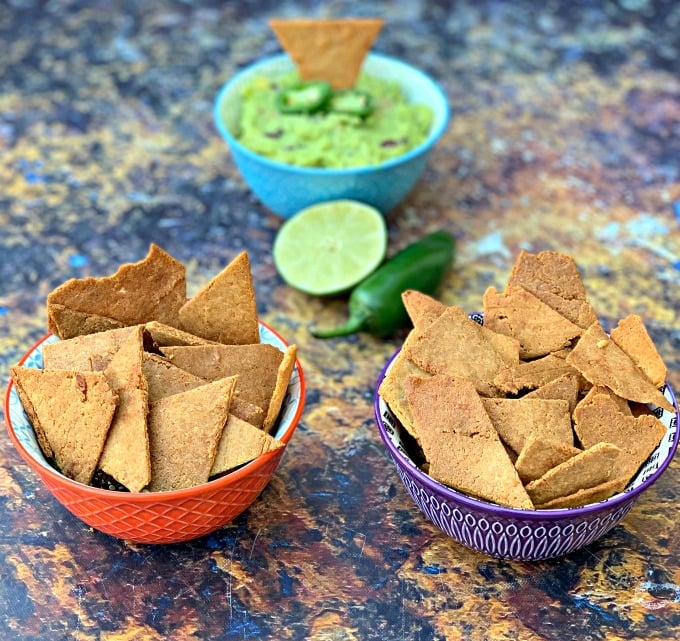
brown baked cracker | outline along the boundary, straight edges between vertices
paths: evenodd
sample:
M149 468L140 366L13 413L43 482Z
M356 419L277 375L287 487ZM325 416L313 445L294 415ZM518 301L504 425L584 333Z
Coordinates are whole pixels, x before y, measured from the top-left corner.
M148 387L148 402L152 403L168 396L187 391L206 384L208 381L176 366L165 357L151 353L144 353L143 357L142 368Z
M103 371L123 343L136 332L136 326L131 326L81 336L50 343L46 343L43 347L43 364L45 369L63 369L77 371Z
M579 372L562 358L554 354L550 354L541 358L527 362L523 362L500 371L493 380L494 385L503 392L515 394L523 390L539 388L566 375L579 375Z
M263 429L268 432L272 430L278 418L279 413L281 409L295 365L297 353L297 346L293 344L286 347L281 361L278 368L273 391L268 404L266 414L263 423Z
M238 395L233 395L230 408L230 414L258 428L263 429L265 415L264 410L260 407L242 399Z
M585 378L594 385L604 385L623 398L642 403L652 403L671 412L675 411L673 406L617 344L608 337L598 322L594 322L583 334L565 361L580 371Z
M284 352L272 345L261 343L249 345L170 346L162 348L164 355L175 365L199 377L212 381L237 374L239 378L235 393L239 398L262 408L266 414L276 386L279 369L283 360Z
M297 67L300 77L304 80L326 80L335 89L348 89L354 87L366 54L371 48L384 23L383 19L363 18L339 18L335 19L271 19L269 24L283 49L287 52Z
M80 483L89 484L100 457L119 398L110 388L103 372L80 372L60 370L45 370L23 367L12 367L11 372L17 391L38 438L38 442L46 457L54 460L57 466L64 475Z
M67 339L83 335L92 334L126 326L125 323L103 316L86 312L80 312L60 304L52 303L48 308L48 316L47 321L48 329L62 339Z
M260 342L256 299L247 251L242 251L217 275L201 288L198 293L185 303L179 311L180 327L185 331L217 343L232 344L252 344Z
M521 250L507 282L507 287L521 286L573 323L584 329L590 326L597 318L586 296L586 290L577 267L572 257L558 252L546 251L534 254Z
M407 289L401 295L402 301L414 328L422 329L428 326L442 314L446 309L446 305L426 294L412 289Z
M104 372L107 381L113 392L118 395L119 400L99 462L97 466L132 492L139 492L149 483L151 471L147 427L148 399L148 388L146 379L143 373L143 348L142 325L137 325L134 333L125 340Z
M264 453L276 450L284 446L283 442L276 439L265 432L231 414L230 414L221 436L211 471L209 476L215 476L234 469L257 458Z
M502 294L493 287L488 287L483 296L484 326L498 333L516 338L520 345L520 358L524 360L540 357L570 345L571 340L582 333L582 329L570 321L522 287L512 287L508 286Z
M619 462L617 476L630 480L659 444L666 434L666 429L663 423L651 415L644 415L636 418L629 414L622 413L616 401L610 395L597 394L586 404L580 404L574 412L574 429L581 444L586 448L597 442L603 441L612 443L621 449L624 454Z
M405 382L409 376L417 376L425 379L431 375L418 367L406 357L403 348L395 358L390 369L386 374L378 390L380 395L408 433L419 442L419 438L414 424L410 408L406 397Z
M564 374L556 379L545 384L526 394L523 398L548 399L559 399L566 400L569 405L569 413L571 414L577 405L579 396L579 376L572 374Z
M615 404L618 410L625 415L631 416L632 414L631 406L627 400L617 395L607 387L600 385L593 385L588 391L583 398L578 401L576 408L574 408L573 415L574 420L578 420L578 415L581 409L586 406L591 404L598 396L603 395L609 397Z
M543 476L527 484L526 490L534 505L542 505L561 497L569 496L581 490L588 489L617 478L618 462L623 453L618 447L610 443L601 442L579 453L546 472Z
M559 497L545 503L536 506L537 509L556 509L577 507L605 500L624 490L628 482L624 479L614 479L590 488L579 490L573 494L563 497Z
M502 441L507 445L518 455L524 447L526 440L531 434L569 445L573 445L573 434L568 402L563 400L488 398L482 398L482 404Z
M150 491L169 491L195 486L208 481L221 436L229 416L229 408L237 377L228 377L185 392L166 397L150 405L148 424L151 461L151 481L148 487Z
M70 279L50 293L47 298L48 328L58 334L59 328L50 325L53 315L52 309L54 305L60 305L84 314L97 315L128 325L133 325L155 320L177 327L179 323L179 310L186 300L185 269L183 265L152 242L147 257L136 263L123 264L111 277Z
M642 319L639 315L632 314L618 322L617 326L610 333L611 338L631 359L636 365L656 387L662 386L666 380L667 368L647 331Z
M144 324L144 330L155 349L165 346L182 346L210 344L214 342L157 321L151 321Z
M508 367L503 357L485 336L482 328L458 307L451 306L436 320L428 327L416 333L411 341L403 346L406 357L422 369L432 374L443 374L465 378L473 382L477 391L484 396L496 396L500 394L493 382L495 377Z
M529 509L533 506L502 443L485 410L481 400L472 383L462 378L439 374L428 378L408 377L405 383L406 394L413 417L416 430L420 437L424 453L429 465L429 475L436 480L468 494L506 506Z
M551 469L583 451L575 446L549 439L532 432L526 439L523 447L515 461L515 467L522 482L526 484L541 477Z

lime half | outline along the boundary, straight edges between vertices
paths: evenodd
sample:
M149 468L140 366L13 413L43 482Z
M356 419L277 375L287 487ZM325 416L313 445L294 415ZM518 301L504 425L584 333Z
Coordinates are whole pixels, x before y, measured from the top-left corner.
M387 244L387 232L384 218L378 210L361 202L350 200L336 200L317 204L303 209L283 224L276 237L273 248L274 263L282 278L292 287L312 295L328 295L341 293L353 287L374 271L384 258Z

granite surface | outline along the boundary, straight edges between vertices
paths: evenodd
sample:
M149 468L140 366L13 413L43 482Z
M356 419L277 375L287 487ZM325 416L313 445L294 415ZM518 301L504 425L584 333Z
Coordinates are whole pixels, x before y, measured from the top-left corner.
M45 330L45 295L68 277L111 274L120 263L141 260L152 240L186 263L192 289L217 272L243 247L251 257L260 316L298 347L308 386L306 413L276 475L252 508L216 533L186 544L153 547L126 543L87 528L56 502L3 437L0 447L0 639L91 640L277 639L364 640L523 639L529 641L672 639L680 638L680 463L676 460L612 533L567 558L532 564L497 560L466 550L436 529L412 504L381 444L372 416L372 388L382 366L403 337L380 340L364 334L328 341L314 340L307 329L313 322L338 323L346 316L346 301L311 298L284 286L273 265L270 248L281 222L250 196L211 121L211 103L220 85L245 63L279 50L267 26L268 17L367 15L369 2L290 2L7 0L0 10L0 383L6 387L9 368ZM531 1L399 1L370 3L370 13L387 19L374 50L400 56L435 76L450 99L452 121L409 200L387 215L390 254L426 232L444 227L458 238L457 261L440 294L445 302L476 310L487 285L502 285L519 249L564 251L575 256L599 316L608 323L634 311L642 315L667 364L671 385L680 388L680 4L671 0Z

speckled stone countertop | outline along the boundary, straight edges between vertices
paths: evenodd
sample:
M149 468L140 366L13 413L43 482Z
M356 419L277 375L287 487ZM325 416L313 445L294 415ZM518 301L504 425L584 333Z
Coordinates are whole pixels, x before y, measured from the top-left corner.
M0 441L0 639L149 641L196 639L457 640L511 639L562 641L680 638L680 462L676 461L609 535L567 558L531 564L497 560L469 551L445 536L415 508L381 444L372 416L372 388L382 366L402 337L378 340L364 334L330 341L313 340L307 329L312 322L338 323L345 317L346 301L314 299L285 287L274 268L270 248L281 223L249 194L211 120L212 100L221 84L243 65L279 49L266 23L270 16L340 16L364 13L369 3L166 1L7 0L0 9L0 381L6 387L9 368L45 330L45 295L68 277L111 274L120 263L140 260L152 240L187 264L191 288L206 281L244 247L250 254L261 317L298 345L308 385L307 410L273 480L249 511L213 534L185 545L149 546L129 544L87 528L52 498L4 437ZM390 254L431 229L446 228L459 240L456 264L441 293L443 301L478 310L487 285L502 285L519 250L557 249L574 255L600 317L611 322L632 311L642 314L668 366L671 385L680 388L680 4L671 0L515 1L470 0L456 3L397 0L371 3L371 13L387 19L374 50L402 57L437 77L450 100L452 120L412 195L388 216Z

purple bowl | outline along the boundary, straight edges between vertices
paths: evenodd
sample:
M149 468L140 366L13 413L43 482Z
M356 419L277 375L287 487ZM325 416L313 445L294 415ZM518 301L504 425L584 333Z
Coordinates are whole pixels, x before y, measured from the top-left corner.
M674 456L680 436L678 429L678 404L673 390L667 385L661 389L676 409L673 413L656 408L655 413L667 428L666 436L624 491L606 500L581 507L549 510L529 510L508 508L473 498L435 481L420 469L409 455L408 444L403 443L401 425L377 391L400 349L389 360L379 376L374 392L374 412L380 435L408 492L425 516L445 533L466 547L497 558L530 561L536 561L566 555L588 545L614 528L628 512L640 497L663 473Z

